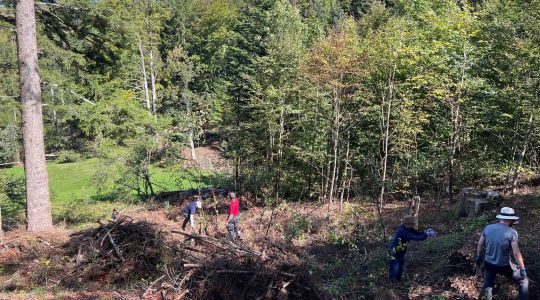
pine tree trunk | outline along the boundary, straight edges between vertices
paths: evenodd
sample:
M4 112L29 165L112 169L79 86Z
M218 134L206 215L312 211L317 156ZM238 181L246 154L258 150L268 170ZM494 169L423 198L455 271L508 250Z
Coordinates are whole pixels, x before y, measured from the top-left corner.
M20 94L22 105L22 117L23 123L22 128L24 152L24 161L27 208L26 214L27 220L27 231L33 231L49 230L53 229L51 211L51 207L48 183L48 178L45 159L44 134L42 116L41 91L38 69L38 62L34 5L34 0L19 0L16 4L16 23L20 84Z

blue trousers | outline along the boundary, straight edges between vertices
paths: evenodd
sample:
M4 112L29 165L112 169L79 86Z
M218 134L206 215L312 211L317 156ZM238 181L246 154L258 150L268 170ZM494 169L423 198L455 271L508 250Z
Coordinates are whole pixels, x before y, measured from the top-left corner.
M489 287L491 288L494 286L496 275L499 274L514 280L518 283L519 291L519 300L529 300L529 281L527 277L516 279L513 275L513 271L510 265L503 266L499 266L491 264L487 262L484 262L485 266L485 276L484 289Z
M389 261L389 278L390 282L395 282L400 281L403 273L404 265L404 257L396 257L396 258Z

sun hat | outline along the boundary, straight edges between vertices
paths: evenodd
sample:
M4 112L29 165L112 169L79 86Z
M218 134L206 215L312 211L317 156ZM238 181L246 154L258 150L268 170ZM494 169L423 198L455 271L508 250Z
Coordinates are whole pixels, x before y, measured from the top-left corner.
M509 207L505 207L501 208L500 214L496 216L497 219L506 220L519 220L519 218L520 217L516 216L514 209Z
M411 215L407 215L403 217L402 224L406 226L407 227L411 227L415 226L415 224L414 217Z

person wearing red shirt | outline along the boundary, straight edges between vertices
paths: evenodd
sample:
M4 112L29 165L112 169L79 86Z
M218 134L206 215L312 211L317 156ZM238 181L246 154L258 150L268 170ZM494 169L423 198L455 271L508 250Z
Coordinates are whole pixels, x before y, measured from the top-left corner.
M229 211L227 217L227 240L236 240L234 239L244 240L240 233L239 228L239 223L238 219L239 211L239 201L234 192L229 192L228 197L231 201L229 205Z

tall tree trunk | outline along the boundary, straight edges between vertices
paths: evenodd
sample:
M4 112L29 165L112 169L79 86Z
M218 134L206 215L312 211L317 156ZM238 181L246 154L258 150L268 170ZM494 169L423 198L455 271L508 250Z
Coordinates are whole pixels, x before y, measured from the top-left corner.
M193 129L190 129L188 135L190 145L191 155L192 160L196 161L197 160L196 155L194 143L194 137L193 139L194 132L193 134Z
M382 216L382 212L384 205L384 198L386 185L387 175L388 154L388 150L390 121L390 115L392 103L391 98L388 101L388 106L386 114L383 115L383 128L385 128L384 132L383 143L383 158L382 165L381 184L381 188L377 206L378 210L379 221L383 235L383 239L386 244L386 231L384 223ZM384 113L384 106L385 104L383 100L383 113Z
M144 54L142 46L142 42L139 34L137 34L138 42L138 47L140 58L141 69L142 77L142 81L143 89L145 93L145 100L146 106L149 112L152 113L152 110L150 102L148 83L147 75L146 71Z
M285 111L282 105L280 112L279 124L278 145L277 166L275 183L276 195L276 199L280 198L279 197L280 186L281 180L281 173L283 154L283 139L285 131Z
M468 58L467 46L468 42L466 41L463 46L463 52L460 83L458 87L457 94L457 99L450 104L451 108L451 116L452 130L450 139L449 156L449 181L448 185L449 193L449 199L450 203L454 202L455 168L455 158L456 150L459 145L459 141L461 126L461 114L460 110L461 106L460 104L462 100L464 87L464 83L466 70L466 66Z
M154 64L153 49L151 49L150 52L149 56L150 60L151 83L152 95L152 112L154 116L155 121L157 122L157 117L156 104L157 98L155 82L156 82L156 76L154 68Z
M341 185L340 206L340 212L343 212L343 205L344 195L347 185L347 177L349 164L350 146L350 130L348 130L347 133L347 142L345 160L342 177L341 180L342 181Z
M53 229L51 207L45 158L44 135L42 116L41 91L38 69L38 62L34 5L34 0L18 0L16 4L16 26L20 84L20 94L22 106L24 161L27 209L26 213L27 221L27 231L34 231L49 230Z
M333 108L334 113L334 117L332 133L333 143L333 164L332 175L330 185L330 191L328 195L329 199L329 203L328 210L330 210L330 205L332 204L334 195L334 191L336 183L336 179L338 170L338 155L340 118L340 101L338 91L334 91Z
M455 177L454 179L455 171L454 173L455 165L455 157L457 146L459 139L459 134L458 132L460 124L460 104L453 104L451 109L452 113L452 130L450 138L449 157L449 177L448 186L449 198L450 204L454 202L454 189L455 181L454 183Z
M397 65L394 65L393 69L388 78L388 94L387 98L383 93L381 105L381 128L383 135L383 145L381 179L381 188L377 208L379 223L383 236L383 242L386 243L386 229L382 215L386 185L387 175L389 139L390 133L390 123L394 92L394 81Z
M528 123L527 129L525 133L525 140L524 138L522 149L519 154L518 160L515 164L513 172L513 176L511 190L511 194L515 194L517 190L517 184L519 176L520 169L526 152L527 146L529 142L530 133L532 125L533 118L533 114L531 113Z

